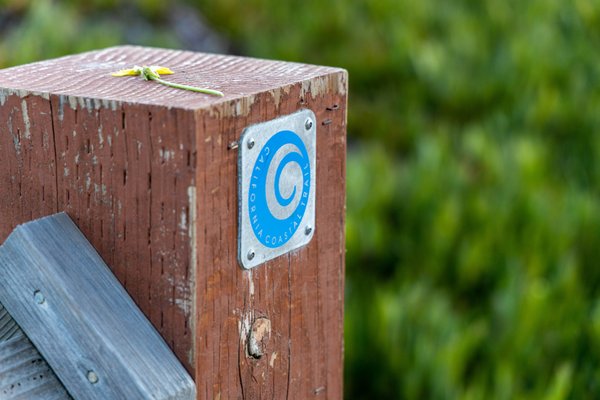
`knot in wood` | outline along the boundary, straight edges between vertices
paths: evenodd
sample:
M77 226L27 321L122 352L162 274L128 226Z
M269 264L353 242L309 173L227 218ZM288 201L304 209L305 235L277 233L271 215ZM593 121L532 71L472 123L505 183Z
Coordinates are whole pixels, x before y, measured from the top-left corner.
M257 318L253 323L249 334L248 345L248 352L250 356L254 358L259 359L266 353L267 345L270 337L271 331L271 321L267 318Z

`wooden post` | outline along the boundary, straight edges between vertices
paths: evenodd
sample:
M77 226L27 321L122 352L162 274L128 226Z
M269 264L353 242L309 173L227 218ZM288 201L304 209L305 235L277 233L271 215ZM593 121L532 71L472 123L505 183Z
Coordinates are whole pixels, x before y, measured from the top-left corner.
M199 399L260 398L342 398L346 98L347 74L339 69L273 61L124 46L0 70L0 241L4 241L16 224L61 211L68 213L195 379ZM314 235L309 244L249 270L242 269L238 262L238 144L244 128L304 109L312 110L316 117L316 217ZM222 90L224 99L167 87L135 77L113 78L109 73L136 65L163 65L174 70L171 81Z

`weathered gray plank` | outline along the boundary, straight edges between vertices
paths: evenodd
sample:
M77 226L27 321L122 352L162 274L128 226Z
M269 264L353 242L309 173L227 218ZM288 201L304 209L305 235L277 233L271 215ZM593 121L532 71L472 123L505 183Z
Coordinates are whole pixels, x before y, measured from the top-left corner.
M0 302L0 400L56 400L67 400L71 398L39 352L26 336L2 304Z
M0 249L0 300L42 354L74 399L195 399L195 384L154 328L143 315L94 249L67 215L62 213L34 221L17 227Z
M4 307L0 303L0 342L8 340L13 337L16 333L20 331L17 324Z
M0 400L67 400L71 399L51 369L36 349L17 326L16 332L10 339L0 342Z

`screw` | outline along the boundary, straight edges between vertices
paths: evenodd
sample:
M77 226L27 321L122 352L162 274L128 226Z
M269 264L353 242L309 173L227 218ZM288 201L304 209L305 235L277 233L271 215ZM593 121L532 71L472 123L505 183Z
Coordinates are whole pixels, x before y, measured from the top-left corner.
M87 372L87 377L88 381L92 384L95 384L100 380L95 372L90 370L90 371Z
M247 145L248 149L252 149L254 147L255 143L254 139L250 138L247 142Z
M250 249L248 252L247 256L248 260L252 260L255 256L255 254L254 250Z
M36 303L41 305L42 304L45 302L45 298L43 294L38 290L37 289L34 293L34 299L36 302Z
M308 118L307 118L305 122L305 129L307 130L309 130L313 127L313 123L312 119Z
M307 225L305 228L305 235L310 235L313 229L310 225Z

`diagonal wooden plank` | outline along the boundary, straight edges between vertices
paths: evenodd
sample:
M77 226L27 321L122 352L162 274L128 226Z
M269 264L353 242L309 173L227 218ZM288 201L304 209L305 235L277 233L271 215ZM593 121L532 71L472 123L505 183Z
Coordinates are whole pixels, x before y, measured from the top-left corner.
M0 301L39 350L70 393L76 399L158 399L195 399L195 384L155 329L143 315L94 249L67 215L62 213L30 222L17 227L0 249Z

